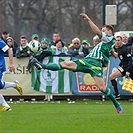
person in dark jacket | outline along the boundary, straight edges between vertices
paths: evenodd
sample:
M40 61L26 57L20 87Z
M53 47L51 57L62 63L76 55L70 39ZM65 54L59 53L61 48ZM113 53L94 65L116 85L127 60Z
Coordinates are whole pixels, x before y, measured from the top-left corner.
M53 39L49 44L50 47L55 45L55 42L59 40L62 40L59 33L58 32L54 32L52 38ZM65 47L66 45L66 44L63 40L62 42Z
M38 61L42 62L42 61L45 57L52 56L52 50L49 46L49 40L46 38L42 38L41 41L41 47L40 54L34 55L34 56Z
M13 53L14 56L16 53L17 47L14 46L14 41L12 37L7 37L6 40L6 44L12 49ZM9 53L7 51L3 54L7 55Z
M3 31L1 35L1 39L5 42L7 43L7 38L11 37L11 35L9 31ZM18 47L18 44L17 43L13 38L12 36L12 38L14 43L15 44L13 44L15 49L19 48Z
M68 54L72 54L72 56L84 57L85 56L88 54L89 54L88 48L84 47L81 43L80 39L76 37L76 39L75 37L72 41L73 46L68 49Z
M22 35L20 38L20 45L17 50L16 53L16 57L18 58L25 57L29 57L30 53L29 52L28 40L26 35Z
M122 43L122 38L121 36L117 36L116 39L116 53L115 51L113 55L115 58L119 57L120 61L120 63L117 70L113 72L110 76L111 82L114 88L116 99L120 99L120 95L117 87L116 77L117 78L121 77L126 76L128 77L132 75L132 69L131 65L132 67L132 62L131 53L127 47Z
M130 52L131 50L132 60L132 75L130 76L133 81L133 36L131 36L128 38L128 42L125 46L129 49Z

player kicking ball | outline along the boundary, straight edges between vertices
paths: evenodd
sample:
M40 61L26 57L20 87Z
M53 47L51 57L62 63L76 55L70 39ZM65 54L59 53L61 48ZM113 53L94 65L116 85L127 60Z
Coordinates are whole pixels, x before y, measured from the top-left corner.
M3 73L6 71L6 67L4 57L4 52L8 51L9 59L9 66L8 68L10 72L11 70L11 72L15 70L14 66L13 65L13 53L11 48L9 48L9 47L1 38L0 41L0 90L3 89L9 88L12 87L18 91L21 96L23 92L22 89L22 88L18 83L18 81L10 82L8 82L2 81L3 77ZM3 107L2 107L1 111L10 111L11 109L10 107L5 100L2 94L0 94L0 105L1 103Z
M83 59L76 60L63 62L57 64L53 63L49 64L42 64L36 59L34 57L30 59L30 63L34 65L38 69L47 69L55 71L63 69L66 69L71 70L75 72L79 72L90 73L96 83L96 85L102 93L104 93L113 103L118 113L121 114L125 112L119 103L115 98L113 94L109 88L105 86L105 84L103 78L103 67L106 67L108 64L110 53L114 54L113 53L113 48L115 44L115 38L113 35L114 30L112 26L110 25L104 25L101 32L99 29L86 14L82 13L79 15L84 18L88 23L93 31L98 35L101 40L101 42L94 47L87 56Z

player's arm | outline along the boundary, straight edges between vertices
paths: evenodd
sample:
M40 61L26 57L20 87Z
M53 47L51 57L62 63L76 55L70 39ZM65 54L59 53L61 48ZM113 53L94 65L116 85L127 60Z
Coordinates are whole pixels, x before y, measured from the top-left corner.
M112 49L111 54L114 58L118 58L118 53L113 50L115 49Z
M128 47L125 47L125 51L128 62L128 66L126 70L126 76L129 76L131 71L132 71L132 66L131 68L132 64L132 59L131 52L126 48Z
M86 19L90 26L93 31L101 38L101 31L100 30L93 22L85 13L81 13L80 16L81 16L85 19Z
M8 67L9 71L14 71L15 69L13 65L13 53L12 48L10 48L6 51L8 51L9 61L9 66Z

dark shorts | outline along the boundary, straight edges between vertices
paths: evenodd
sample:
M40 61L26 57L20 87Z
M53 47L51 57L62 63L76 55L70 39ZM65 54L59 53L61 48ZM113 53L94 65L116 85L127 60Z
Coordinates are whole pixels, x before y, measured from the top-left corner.
M88 57L89 58L85 58L80 60L81 59L75 60L74 61L77 65L76 73L77 72L79 72L90 73L92 77L96 76L101 77L103 77L103 71L102 64L99 60Z
M121 72L122 76L126 76L126 72L127 68L125 67L119 66L118 70ZM133 74L131 70L130 73L130 78L132 74Z

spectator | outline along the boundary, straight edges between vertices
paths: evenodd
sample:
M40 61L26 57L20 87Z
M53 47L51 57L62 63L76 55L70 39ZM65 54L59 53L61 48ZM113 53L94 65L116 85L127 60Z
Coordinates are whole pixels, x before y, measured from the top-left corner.
M49 48L50 48L49 45L49 40L46 38L42 38L41 40L41 44L42 48L44 51Z
M10 32L8 31L4 31L1 35L1 39L5 41L6 43L6 39L9 37L11 37ZM14 44L14 48L18 48L18 45L14 39L13 40Z
M17 58L24 57L28 57L30 53L29 50L28 44L28 40L26 36L24 35L23 34L20 38L20 45L17 50L16 52L16 56Z
M92 48L89 42L87 41L89 40L82 40L82 46L88 48L89 53Z
M33 34L32 36L32 40L36 40L39 41L39 35L37 34Z
M128 39L128 41L125 46L132 52L132 48L133 40L133 36L130 36Z
M16 54L17 47L14 47L14 41L12 37L7 37L6 40L7 45L11 48L12 48L13 54ZM5 54L8 54L6 51Z
M128 42L128 36L124 34L122 36L122 41L124 45Z
M131 51L132 59L132 75L130 76L133 81L133 36L131 36L128 38L128 42L125 46L129 49L127 50Z
M4 31L3 33L2 31L1 38L1 39L5 41L6 43L6 40L9 36L10 38L10 33L8 31Z
M81 45L81 43L80 39L76 37L76 39L75 37L72 41L73 46L68 49L68 54L72 54L72 56L78 56L82 57L88 54L89 53L88 48L85 47Z
M89 48L90 46L89 42L87 41L89 40L82 40L82 46Z
M54 32L53 35L52 39L54 39L50 42L49 46L54 46L56 41L59 40L61 40L60 34L58 32ZM62 42L65 47L66 45L66 44L63 40Z
M62 40L58 40L56 41L54 46L51 46L52 51L56 54L67 54L68 49L66 48L68 47L64 46L64 42L63 44Z
M42 62L42 61L44 58L52 55L52 49L48 46L49 44L49 40L46 38L42 38L41 41L41 48L42 48L40 52L40 54L36 55L35 56L36 59L38 59L38 61Z
M102 42L101 41L98 35L97 35L93 37L93 44L95 47L98 43Z

